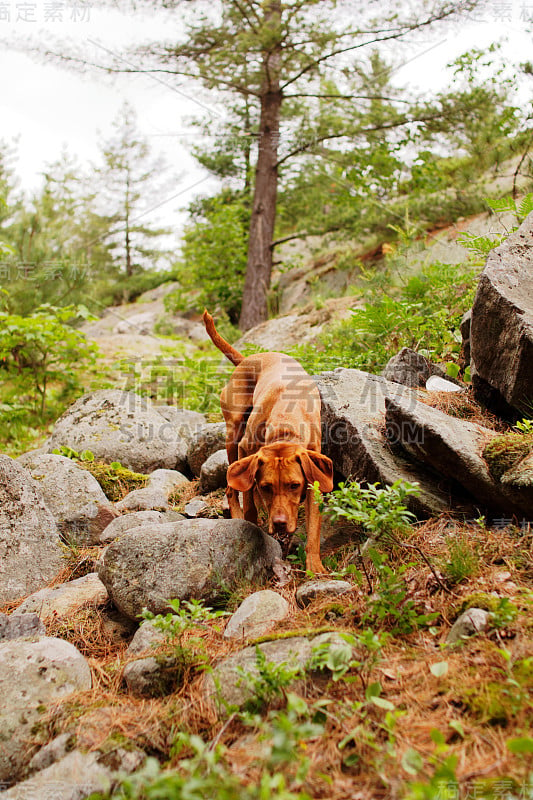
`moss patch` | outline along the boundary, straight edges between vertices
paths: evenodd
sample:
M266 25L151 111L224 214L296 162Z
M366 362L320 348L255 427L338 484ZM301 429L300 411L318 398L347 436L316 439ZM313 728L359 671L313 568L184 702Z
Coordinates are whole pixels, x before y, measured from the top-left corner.
M496 437L486 445L483 452L483 456L487 463L491 474L495 479L500 480L503 475L522 459L533 451L533 434L508 433Z
M79 466L89 471L97 480L107 498L113 502L119 501L127 494L131 491L145 487L149 476L145 474L137 473L122 466L113 466L100 462L90 461L77 462Z

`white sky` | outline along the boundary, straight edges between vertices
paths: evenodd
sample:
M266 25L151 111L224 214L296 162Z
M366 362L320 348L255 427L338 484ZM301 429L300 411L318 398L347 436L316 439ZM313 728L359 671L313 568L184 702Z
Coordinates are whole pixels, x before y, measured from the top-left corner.
M175 188L156 214L155 220L179 226L184 220L183 209L194 196L214 189L216 185L188 154L187 145L199 134L191 133L187 120L207 108L217 115L223 112L204 89L188 86L175 90L171 77L158 80L142 75L117 76L112 79L93 72L83 75L40 61L0 45L0 139L8 141L18 137L18 159L15 169L25 190L30 191L39 185L44 165L59 157L64 146L84 162L97 160L99 142L109 137L111 123L126 98L137 110L139 130L147 137L155 152L163 152L174 173L180 176ZM70 0L59 2L8 0L0 3L0 41L16 40L50 42L54 39L76 41L93 51L96 60L105 54L94 44L97 40L116 52L121 52L125 45L169 36L169 22L163 23L160 16L121 15ZM533 1L513 0L509 3L485 2L476 13L476 19L455 24L439 33L438 28L414 47L390 51L395 60L408 62L396 71L397 81L427 91L446 85L444 66L459 54L474 46L482 48L503 37L507 39L506 53L512 62L533 58L533 33L526 31L526 20L533 20Z

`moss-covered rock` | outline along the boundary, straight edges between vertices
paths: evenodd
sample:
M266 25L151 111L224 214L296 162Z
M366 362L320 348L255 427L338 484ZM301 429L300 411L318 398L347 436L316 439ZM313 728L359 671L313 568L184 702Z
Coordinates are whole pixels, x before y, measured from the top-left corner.
M79 465L90 472L97 480L107 498L114 502L121 500L127 494L133 490L143 488L146 486L149 476L145 474L135 472L121 465L111 465L100 462L93 461L91 462L80 462Z
M521 460L533 452L533 434L524 434L511 432L495 437L484 447L483 456L489 467L489 471L494 478L498 480Z

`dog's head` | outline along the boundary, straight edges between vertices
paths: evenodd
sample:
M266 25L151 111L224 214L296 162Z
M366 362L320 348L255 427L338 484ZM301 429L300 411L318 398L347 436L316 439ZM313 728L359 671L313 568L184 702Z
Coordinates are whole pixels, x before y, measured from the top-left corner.
M322 492L332 491L333 485L333 468L331 460L318 452L306 449L299 445L287 443L262 446L255 454L239 460L230 465L227 474L228 486L237 491L243 492L253 489L256 507L263 506L268 513L269 532L292 533L296 530L299 503L304 499L308 486L317 481Z

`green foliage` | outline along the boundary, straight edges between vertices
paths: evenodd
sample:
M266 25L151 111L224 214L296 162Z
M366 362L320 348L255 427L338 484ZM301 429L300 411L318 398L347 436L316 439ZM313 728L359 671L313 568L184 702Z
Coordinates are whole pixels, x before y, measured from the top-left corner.
M382 648L386 642L387 636L384 632L376 633L372 630L368 629L355 634L340 632L333 641L325 641L313 647L312 654L307 666L310 671L327 671L334 682L341 680L353 680L353 676L348 676L348 673L354 671L366 685L368 674L380 659Z
M500 234L496 234L492 236L480 236L467 232L461 234L457 237L457 241L465 247L477 261L481 265L483 265L489 253L503 242L510 234L516 230L518 226L513 226L510 231ZM488 199L487 203L492 210L498 213L511 213L515 215L519 223L533 210L533 193L528 193L519 204L513 198L509 197L497 199Z
M175 680L182 680L189 669L206 669L209 665L209 660L203 640L197 636L189 636L185 639L185 634L202 627L224 615L225 611L213 611L210 607L205 607L202 600L181 601L177 599L170 599L168 604L172 611L164 615L160 614L155 615L145 608L140 616L151 623L164 634L167 641L172 648L172 666Z
M260 648L256 645L256 671L251 672L242 667L238 667L237 671L240 676L240 681L251 694L245 705L246 710L252 712L259 712L269 705L276 699L282 698L287 699L286 689L296 680L304 676L304 670L302 666L296 663L277 663L268 661L266 656Z
M240 309L247 258L247 231L250 215L248 204L237 195L225 192L198 205L193 222L185 231L183 238L182 257L174 269L182 288L168 296L165 301L167 308L177 311L190 310L191 306L201 312L205 306L214 315L226 314L233 324L237 321Z
M480 561L475 548L468 539L467 537L454 537L448 541L447 545L448 553L448 558L442 566L443 573L449 583L453 585L458 584L467 578L475 576L478 572L480 567Z
M224 758L224 748L206 743L198 736L180 732L176 738L175 751L187 751L190 755L180 760L179 769L173 770L163 770L156 759L149 758L141 769L123 780L110 796L114 800L179 800L251 800L311 800L305 792L294 792L288 789L284 776L279 772L262 771L258 782L243 783L227 764Z
M361 621L363 625L375 626L389 630L394 635L402 636L410 633L422 627L427 627L439 617L438 612L430 613L420 613L410 593L406 580L406 573L415 565L411 563L398 565L394 571L387 562L388 556L370 548L369 556L377 574L377 584L374 588L374 592L368 600L366 609L362 616Z
M409 347L434 360L457 360L461 349L460 321L464 312L471 304L476 288L477 267L435 263L424 267L419 273L403 280L400 286L395 286L389 266L385 271L364 273L367 286L362 292L363 307L353 309L351 318L328 328L321 337L323 352L312 352L306 356L305 348L295 349L290 353L301 359L306 369L314 372L339 366L347 366L371 372L379 372L391 357L403 347Z
M47 397L51 387L62 387L64 393L72 394L80 385L77 371L80 367L94 362L97 351L96 345L87 341L85 336L68 324L78 318L88 318L88 310L84 306L59 308L44 305L28 317L0 312L0 362L9 384L9 390L24 405L31 403L42 418L45 414Z
M414 514L408 510L405 502L408 497L416 496L421 492L418 485L399 480L390 486L380 488L378 483L368 485L365 489L359 482L340 483L338 489L331 492L324 498L319 491L317 482L313 487L320 510L333 520L346 519L362 526L366 533L373 539L393 533L406 530L415 518Z
M522 433L527 434L533 434L533 419L523 419L517 422L515 426L517 430L518 430Z

